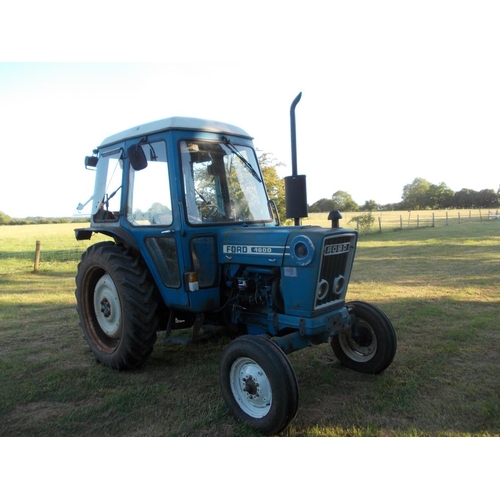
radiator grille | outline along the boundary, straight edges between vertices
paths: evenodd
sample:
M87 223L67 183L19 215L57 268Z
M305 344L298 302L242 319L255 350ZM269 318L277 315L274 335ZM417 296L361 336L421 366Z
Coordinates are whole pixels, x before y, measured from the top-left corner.
M350 276L351 267L355 249L355 235L350 234L344 235L338 236L329 236L324 239L321 256L321 262L319 275L315 309L333 305L344 301Z

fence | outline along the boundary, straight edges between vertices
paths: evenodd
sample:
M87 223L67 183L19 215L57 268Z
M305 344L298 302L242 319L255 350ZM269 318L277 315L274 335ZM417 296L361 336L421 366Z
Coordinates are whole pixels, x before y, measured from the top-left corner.
M76 269L76 264L80 261L82 253L86 250L87 245L81 245L77 247L57 250L58 249L44 249L43 245L43 241L36 241L31 250L25 249L6 251L0 251L0 274L10 274L30 269L36 272L39 270L40 265L56 263L69 263L74 262Z
M353 212L345 213L341 222L342 227L357 229L361 234L379 233L390 231L408 229L414 229L426 227L440 227L455 224L462 224L476 222L482 222L494 220L500 220L500 212L499 208L489 209L451 210L427 211L401 211L387 212L383 211L373 212ZM328 219L328 213L319 213L317 214L310 214L308 218L304 220L304 224L320 225L327 228L332 224Z

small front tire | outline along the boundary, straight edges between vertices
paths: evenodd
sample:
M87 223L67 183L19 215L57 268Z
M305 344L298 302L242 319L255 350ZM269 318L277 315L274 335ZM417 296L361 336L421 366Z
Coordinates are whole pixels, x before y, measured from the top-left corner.
M344 331L333 337L331 345L336 356L343 365L358 372L376 374L383 372L392 362L396 353L397 341L395 330L390 320L383 311L371 304L360 301L354 301L345 305L350 309L355 321L355 328Z
M220 366L220 379L222 394L230 411L235 418L267 435L275 435L285 429L295 417L298 409L298 386L295 373L286 355L276 344L264 337L245 335L231 342L222 355Z

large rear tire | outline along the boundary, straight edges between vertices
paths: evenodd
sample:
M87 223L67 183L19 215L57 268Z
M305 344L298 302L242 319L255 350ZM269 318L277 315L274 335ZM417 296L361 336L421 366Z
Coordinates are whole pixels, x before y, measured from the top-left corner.
M355 318L356 328L342 332L332 338L331 345L336 356L343 365L358 372L375 374L382 373L392 362L396 353L397 341L395 330L390 320L383 311L371 304L360 301L354 301L346 304Z
M89 247L83 255L78 267L76 279L76 293L77 309L84 337L97 360L103 364L117 370L136 368L143 364L152 352L155 341L158 322L157 312L158 304L155 298L155 287L147 269L140 259L124 248L111 242L102 242Z
M285 429L296 416L299 396L297 380L293 369L286 355L276 344L264 337L245 335L231 342L223 353L220 364L220 381L223 396L233 416L237 419L267 435L274 435Z

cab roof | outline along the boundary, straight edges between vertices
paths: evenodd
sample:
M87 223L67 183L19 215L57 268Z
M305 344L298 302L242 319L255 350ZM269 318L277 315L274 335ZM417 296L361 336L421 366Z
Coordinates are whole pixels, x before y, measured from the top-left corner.
M252 140L253 138L241 128L226 123L215 121L196 118L180 117L170 117L141 125L131 128L108 137L100 144L100 148L127 140L173 129L180 130L196 130L206 132L222 133Z

